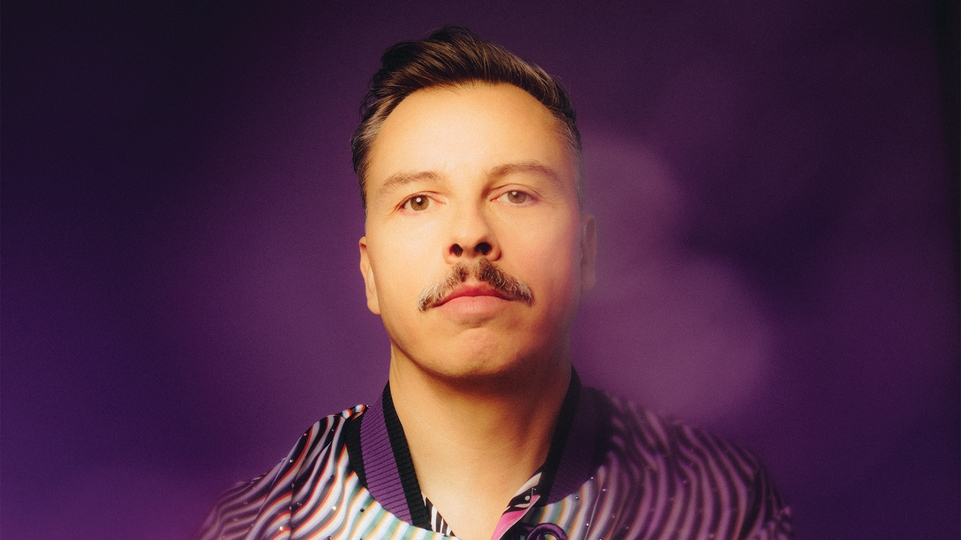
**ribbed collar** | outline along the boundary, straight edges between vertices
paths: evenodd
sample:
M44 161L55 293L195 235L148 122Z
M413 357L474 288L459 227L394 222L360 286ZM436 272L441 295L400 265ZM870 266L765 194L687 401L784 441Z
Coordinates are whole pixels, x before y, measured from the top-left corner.
M360 418L352 422L346 434L351 466L374 498L389 512L415 526L430 529L430 521L417 480L403 428L395 412L388 383L379 401L370 406ZM596 390L583 387L576 373L572 371L571 381L559 414L547 458L539 470L542 474L536 490L541 493L539 505L557 502L576 491L588 480L598 465L604 449L603 438L606 422L603 413L603 399Z

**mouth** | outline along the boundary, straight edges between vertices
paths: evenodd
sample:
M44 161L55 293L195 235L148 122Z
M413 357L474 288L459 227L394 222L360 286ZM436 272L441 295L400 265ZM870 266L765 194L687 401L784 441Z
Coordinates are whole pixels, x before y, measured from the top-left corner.
M423 312L434 307L438 307L458 298L484 298L523 302L529 306L533 304L533 296L529 287L521 281L508 274L486 259L481 259L470 265L459 263L452 268L447 278L424 290L418 300L418 309Z
M433 307L439 307L457 298L474 297L490 297L499 298L505 300L515 300L513 298L504 293L482 282L474 284L464 284L453 289L438 302Z

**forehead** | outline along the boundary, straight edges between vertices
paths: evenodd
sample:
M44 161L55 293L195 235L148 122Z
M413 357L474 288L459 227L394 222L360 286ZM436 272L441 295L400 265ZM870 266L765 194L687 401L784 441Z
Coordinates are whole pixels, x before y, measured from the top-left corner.
M573 185L575 176L572 155L558 121L546 107L525 91L511 85L478 83L453 87L439 87L420 90L405 98L384 121L371 146L367 179L368 196L374 195L379 185L392 175L431 172L442 176L476 174L514 163L538 163L553 169Z

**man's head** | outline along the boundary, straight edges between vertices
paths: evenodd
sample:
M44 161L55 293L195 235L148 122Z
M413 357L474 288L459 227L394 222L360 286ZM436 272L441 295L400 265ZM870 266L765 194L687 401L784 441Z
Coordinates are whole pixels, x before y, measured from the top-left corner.
M410 72L410 63L419 65L420 79L446 82L407 88L388 101L370 106L358 134L369 133L363 145L355 135L355 161L366 197L366 236L359 241L369 309L381 316L391 340L393 361L451 381L559 371L569 360L569 330L581 295L594 284L594 218L581 212L577 134L569 99L562 93L570 130L553 109L519 85L464 75L469 72L513 72L490 57L491 50L520 63L514 56L459 29L433 35L427 42L444 44L438 58L424 42L393 47L385 56L385 66L375 78L374 86L397 78L389 68L399 48L407 48L402 71ZM557 84L544 73L525 64L530 75ZM467 70L467 58L483 63Z
M463 27L447 27L434 33L427 40L403 42L390 47L382 57L382 67L372 78L370 88L361 107L361 123L351 138L353 166L358 178L365 212L367 205L367 174L370 148L383 123L398 104L411 94L419 90L438 87L452 87L477 82L510 84L522 89L540 102L556 118L558 131L568 144L577 174L578 201L583 207L584 199L581 174L581 144L573 103L563 86L541 68L518 57L500 46L486 42Z

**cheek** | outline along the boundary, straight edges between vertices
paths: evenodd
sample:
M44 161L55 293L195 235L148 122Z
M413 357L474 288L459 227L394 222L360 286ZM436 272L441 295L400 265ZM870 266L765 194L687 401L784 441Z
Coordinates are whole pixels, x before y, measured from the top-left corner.
M580 255L576 228L563 224L543 234L530 236L523 249L518 268L532 280L531 286L538 285L554 297L561 296L566 300L578 279Z
M408 233L402 231L391 234L382 233L378 235L375 243L369 243L370 258L378 289L378 296L382 303L387 303L388 310L393 306L411 304L425 287L430 286L432 277L431 266L430 242L425 241L424 234Z

